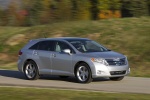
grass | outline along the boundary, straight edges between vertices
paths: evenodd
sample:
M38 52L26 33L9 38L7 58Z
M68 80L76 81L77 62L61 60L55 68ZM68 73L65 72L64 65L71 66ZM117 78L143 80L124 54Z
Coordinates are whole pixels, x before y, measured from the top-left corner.
M115 51L120 52L127 56L128 57L131 69L131 76L146 77L150 77L150 55L150 32L150 17L142 17L140 18L131 18L113 19L94 21L77 21L67 22L55 23L48 25L44 25L29 27L0 27L0 63L1 67L0 68L12 69L16 69L18 68L14 65L9 67L9 63L17 62L17 54L21 47L31 39L47 37L61 37L59 36L81 37L90 38L102 44L108 48ZM14 36L18 36L16 35L20 34L25 36L14 39ZM14 41L18 43L14 45L10 45ZM8 41L11 41L9 45Z
M99 99L104 100L149 100L150 96L150 95L146 94L137 94L121 93L109 93L95 92L85 91L61 90L47 89L43 89L27 88L12 88L0 87L0 100L25 100L29 99L34 100L66 100L101 100Z

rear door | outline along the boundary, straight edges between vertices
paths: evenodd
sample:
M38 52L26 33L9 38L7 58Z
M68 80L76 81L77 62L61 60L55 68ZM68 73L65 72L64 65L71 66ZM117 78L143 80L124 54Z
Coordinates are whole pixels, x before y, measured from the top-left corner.
M54 50L54 42L52 41L42 41L38 43L40 44L39 45L38 50L33 51L33 55L36 57L34 57L36 61L39 66L39 70L41 74L51 74L51 67L52 65L51 60L51 56L52 52L50 52Z

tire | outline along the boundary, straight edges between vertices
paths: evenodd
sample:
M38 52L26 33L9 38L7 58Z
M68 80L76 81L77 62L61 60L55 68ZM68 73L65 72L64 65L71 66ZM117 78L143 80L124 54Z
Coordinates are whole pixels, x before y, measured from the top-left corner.
M30 80L37 80L40 76L39 77L39 73L36 63L33 61L27 61L25 64L24 69L24 73L27 79Z
M58 76L61 78L68 78L70 76Z
M110 80L115 81L120 81L125 77L123 76L119 77L110 77Z
M78 65L75 71L75 75L79 83L90 83L93 79L92 80L92 75L91 71L89 67L86 63L82 63Z

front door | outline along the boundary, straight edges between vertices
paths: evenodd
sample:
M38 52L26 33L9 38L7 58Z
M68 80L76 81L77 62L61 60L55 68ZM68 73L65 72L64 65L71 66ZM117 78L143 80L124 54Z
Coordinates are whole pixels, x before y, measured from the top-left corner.
M72 74L71 72L72 67L73 69L72 62L72 56L74 55L67 54L63 52L64 49L68 49L72 50L70 46L66 43L61 41L56 41L55 46L54 52L53 52L51 56L53 57L51 57L52 63L52 74L55 75L70 75Z

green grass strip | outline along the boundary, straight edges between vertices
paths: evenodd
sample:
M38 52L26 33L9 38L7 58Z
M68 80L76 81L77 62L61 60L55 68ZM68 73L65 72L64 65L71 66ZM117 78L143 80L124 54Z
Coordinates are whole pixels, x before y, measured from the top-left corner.
M31 88L22 88L4 87L0 87L0 100L149 100L150 96L150 95L146 94L138 94L120 93L106 93L100 92L82 91L64 90L47 89Z

